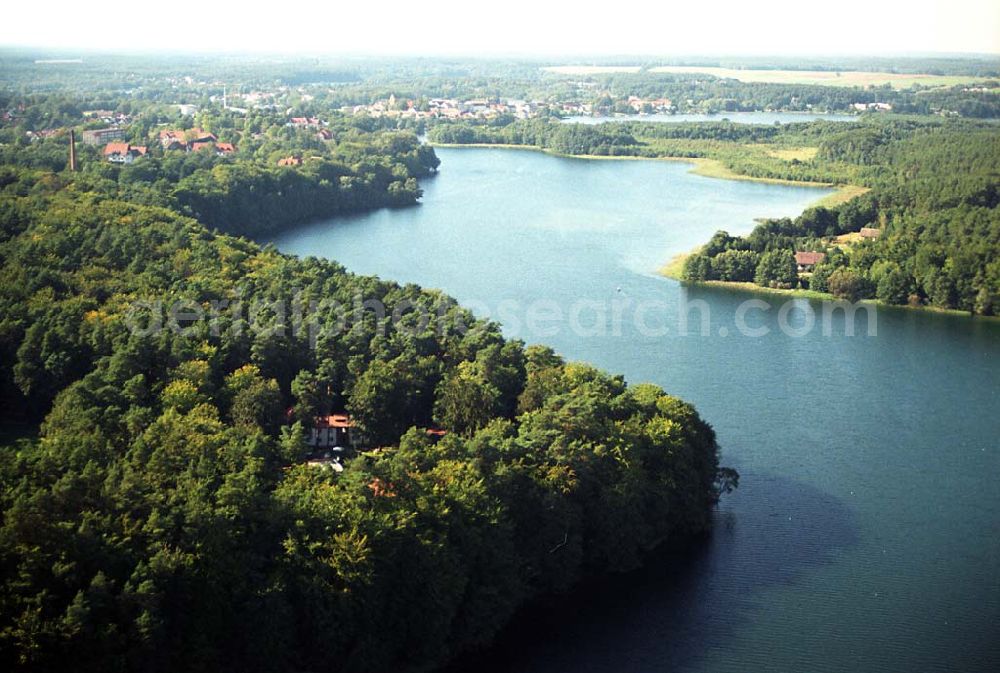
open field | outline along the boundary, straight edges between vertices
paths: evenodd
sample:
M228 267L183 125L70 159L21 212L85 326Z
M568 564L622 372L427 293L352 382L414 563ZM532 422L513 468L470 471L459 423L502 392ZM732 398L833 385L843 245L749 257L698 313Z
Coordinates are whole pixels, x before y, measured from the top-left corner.
M598 66L576 65L566 65L562 66L552 66L541 68L545 71L557 74L568 75L592 75L603 74L626 73L636 73L641 70L641 66Z
M870 191L870 188L851 184L844 184L842 185L837 185L837 191L819 200L815 205L831 208L847 202L858 196Z
M905 89L915 85L930 86L948 86L978 82L983 78L960 76L944 76L925 74L853 71L835 72L831 71L781 70L739 69L704 66L662 66L649 69L652 73L705 74L748 82L791 84L810 84L847 87L854 86L865 87L889 84L898 89Z
M797 147L793 148L782 148L770 149L767 151L768 155L777 158L787 161L791 161L795 160L803 162L811 160L815 157L818 152L819 147Z

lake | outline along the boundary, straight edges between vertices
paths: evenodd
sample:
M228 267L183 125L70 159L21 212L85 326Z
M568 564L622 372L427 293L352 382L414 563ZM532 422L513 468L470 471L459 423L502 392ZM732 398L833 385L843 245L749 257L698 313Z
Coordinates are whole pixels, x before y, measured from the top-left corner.
M1000 652L1000 323L903 309L879 309L871 337L863 311L853 317L857 330L849 337L843 312L824 321L820 303L744 294L721 288L686 289L654 273L664 261L707 240L718 229L745 234L760 216L793 216L828 190L699 177L681 162L567 159L524 150L442 148L440 176L424 181L423 205L318 223L289 232L274 242L285 252L334 258L353 271L440 288L484 314L499 319L510 336L550 344L566 356L624 374L630 382L651 381L692 402L717 431L725 463L741 471L741 489L721 501L713 536L679 559L656 555L642 571L581 587L572 595L529 610L491 649L463 670L553 673L699 671L993 671ZM608 321L617 301L623 321Z
M628 121L656 123L713 122L730 121L735 123L772 125L821 120L844 122L857 122L861 117L857 115L829 113L770 112L757 111L755 112L724 112L716 114L659 114L645 115L633 114L608 117L580 116L566 117L564 121L570 123L598 124L609 122L623 122Z

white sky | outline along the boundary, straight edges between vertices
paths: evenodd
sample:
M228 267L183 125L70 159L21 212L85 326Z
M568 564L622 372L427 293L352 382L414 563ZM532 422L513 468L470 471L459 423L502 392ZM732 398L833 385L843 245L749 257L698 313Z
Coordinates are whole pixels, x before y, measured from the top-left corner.
M158 4L144 0L101 6L70 0L44 0L39 4L25 0L5 6L0 27L0 44L114 50L318 52L381 54L475 55L510 54L555 56L623 54L664 55L701 53L722 54L778 54L861 55L942 52L1000 53L1000 0L687 0L683 2L545 2L541 0L366 0L299 0L261 3L257 0L170 0Z

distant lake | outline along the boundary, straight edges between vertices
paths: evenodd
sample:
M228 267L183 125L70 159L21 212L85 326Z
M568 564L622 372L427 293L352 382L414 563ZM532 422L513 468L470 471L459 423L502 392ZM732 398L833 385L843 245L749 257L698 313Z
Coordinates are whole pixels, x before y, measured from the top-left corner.
M498 318L509 335L551 345L569 358L588 361L635 382L651 381L692 402L717 431L724 463L740 469L741 488L721 501L713 537L677 561L656 557L640 572L582 587L547 610L532 610L530 624L514 629L462 670L555 673L709 672L994 671L1000 651L1000 323L900 309L878 311L876 335L844 336L844 315L831 320L829 337L818 327L798 337L781 332L780 324L803 329L809 310L821 315L819 303L799 301L782 315L778 299L745 313L746 324L769 331L760 337L738 335L736 317L750 295L712 287L688 290L652 272L670 257L704 242L718 229L744 234L760 216L793 216L828 191L802 187L719 180L692 175L686 163L659 161L587 161L522 150L439 148L441 174L424 182L423 205L321 222L286 233L274 242L285 252L336 259L352 271L443 289L483 314ZM613 332L528 329L523 311L497 312L504 299L517 308L547 302L566 311L586 300L579 322L595 326L597 310L617 301L648 307L647 320L627 319L616 336ZM679 316L685 304L692 328L681 336ZM708 336L700 336L701 312L708 312ZM648 326L669 328L667 335L652 335Z
M760 124L771 125L777 123L783 124L821 120L844 122L856 122L861 118L856 115L828 113L761 112L726 112L712 115L704 114L687 114L617 115L609 117L577 116L567 117L564 121L570 123L597 124L609 122L639 122L662 123L707 122L720 122L726 120L736 123L747 124Z

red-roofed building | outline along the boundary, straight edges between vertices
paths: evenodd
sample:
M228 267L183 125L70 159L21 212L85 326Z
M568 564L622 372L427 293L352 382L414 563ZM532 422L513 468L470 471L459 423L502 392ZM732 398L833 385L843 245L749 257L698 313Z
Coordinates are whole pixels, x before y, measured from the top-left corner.
M340 413L317 418L306 443L311 447L319 449L331 447L356 448L362 447L367 443L362 433L356 429L349 415Z
M219 156L223 156L231 154L235 152L236 148L232 143L228 143L216 142L215 147L216 151Z
M177 150L198 151L191 146L201 143L200 147L208 143L214 143L218 140L215 135L207 132L199 128L193 128L188 130L163 130L159 132L159 139L161 144L165 150Z
M825 259L825 253L817 252L795 252L795 260L798 272L807 272L812 270L815 265L821 262Z
M104 149L103 154L107 160L112 163L129 164L139 157L146 155L148 149L144 146L132 146L128 143L113 142L107 144Z
M303 164L301 156L290 156L280 159L278 162L278 166L299 166Z

